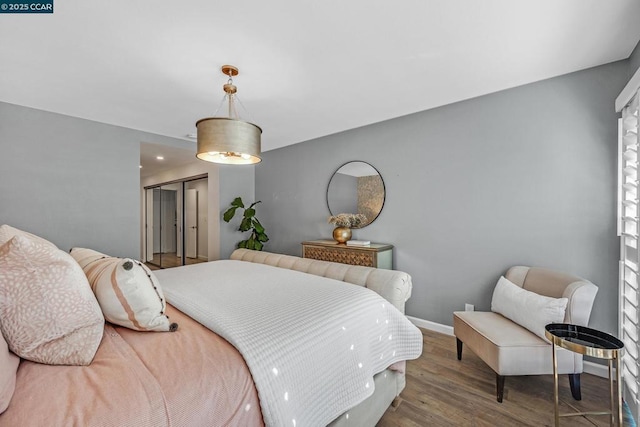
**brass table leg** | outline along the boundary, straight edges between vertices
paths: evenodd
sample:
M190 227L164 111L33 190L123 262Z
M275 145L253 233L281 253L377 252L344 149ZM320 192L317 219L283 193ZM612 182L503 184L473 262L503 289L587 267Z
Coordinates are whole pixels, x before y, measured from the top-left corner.
M554 399L555 427L559 427L559 402L558 381L557 358L555 340L553 340L552 343L553 367L554 377Z
M618 426L623 427L622 408L622 393L621 372L622 368L620 362L621 361L620 356L620 351L615 351L616 367L617 392L618 404Z
M613 427L614 425L614 419L615 415L614 408L614 394L613 396L614 388L612 372L612 363L613 363L612 359L608 359L608 368L610 391L610 426Z

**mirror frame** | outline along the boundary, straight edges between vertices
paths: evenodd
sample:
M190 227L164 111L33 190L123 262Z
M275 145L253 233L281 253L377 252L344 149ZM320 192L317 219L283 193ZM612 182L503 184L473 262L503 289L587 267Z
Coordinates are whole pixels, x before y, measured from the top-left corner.
M382 204L379 211L375 217L369 221L366 225L358 227L356 228L364 228L369 225L373 223L380 215L384 207L386 200L386 187L385 182L379 170L369 163L365 161L359 160L351 160L346 162L341 165L335 170L331 176L327 185L326 196L326 202L328 210L331 216L335 216L341 212L333 213L329 204L329 191L331 183L337 172L343 167L351 163L363 163L367 165L373 169L378 175L382 183L383 196L382 200Z

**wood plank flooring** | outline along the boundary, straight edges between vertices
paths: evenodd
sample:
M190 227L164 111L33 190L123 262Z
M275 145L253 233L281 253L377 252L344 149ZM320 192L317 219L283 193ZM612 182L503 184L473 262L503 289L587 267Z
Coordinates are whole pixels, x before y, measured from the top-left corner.
M377 427L472 426L554 426L553 375L512 377L506 377L503 403L497 403L495 395L495 373L470 350L464 347L461 361L457 361L455 337L422 329L424 340L424 349L421 358L407 363L407 385L401 396L403 402L396 408L389 408L379 423ZM609 410L609 387L607 379L582 373L582 401L577 401L572 398L566 374L560 377L560 412ZM561 419L561 426L609 426L608 416L579 416Z
M152 270L159 269L160 264L164 268L170 268L180 266L182 261L181 257L178 257L176 253L164 253L162 254L154 253L154 258L150 261L145 264ZM199 258L190 258L186 257L186 265L196 264L199 263L206 262L207 260Z

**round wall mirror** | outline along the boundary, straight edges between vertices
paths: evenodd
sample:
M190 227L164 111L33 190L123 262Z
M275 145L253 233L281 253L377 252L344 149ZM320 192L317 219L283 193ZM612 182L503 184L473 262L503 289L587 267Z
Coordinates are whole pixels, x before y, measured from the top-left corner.
M337 215L341 213L363 214L367 220L357 228L366 227L377 218L383 207L385 199L385 187L380 173L371 165L362 161L351 161L338 168L332 176L327 189L327 204L331 215Z

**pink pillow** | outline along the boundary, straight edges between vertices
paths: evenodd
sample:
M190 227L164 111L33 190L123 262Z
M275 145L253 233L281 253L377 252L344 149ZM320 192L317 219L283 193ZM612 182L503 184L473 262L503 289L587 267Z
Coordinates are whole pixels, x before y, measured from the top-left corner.
M0 327L10 349L20 357L40 363L62 365L88 365L92 360L102 339L104 319L95 297L81 268L70 255L56 248L19 234L0 247Z
M17 229L6 224L0 225L0 246L6 243L12 238L17 235L21 235L44 244L47 244L57 249L56 245L55 245L47 240L35 235L28 232Z
M7 344L1 333L0 336L0 414L6 410L14 393L16 381L16 375L20 359L14 354L10 352Z

